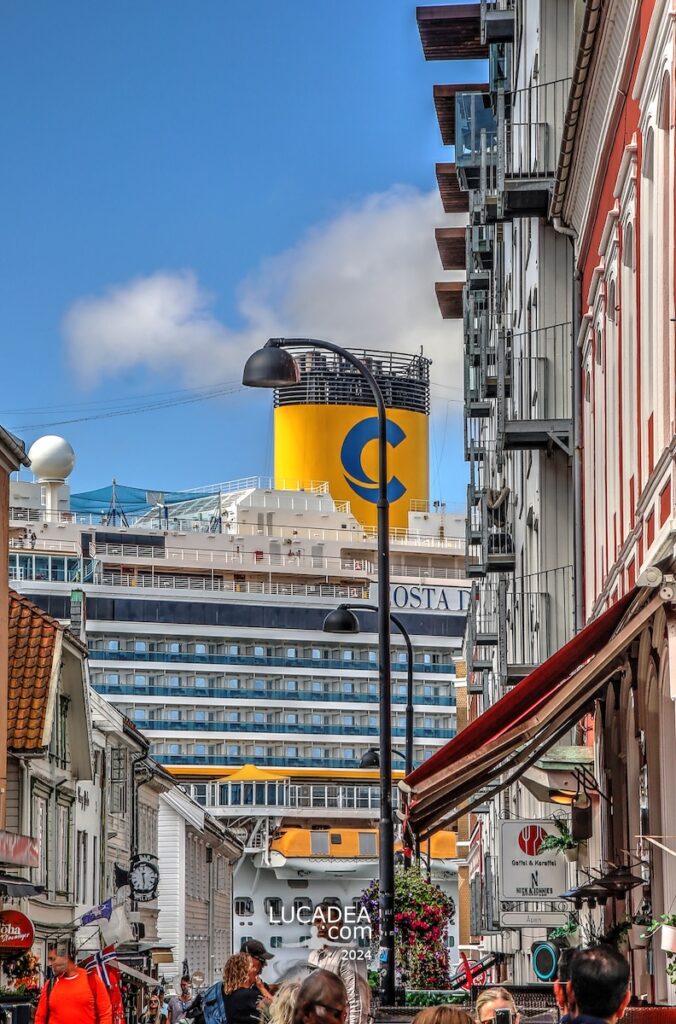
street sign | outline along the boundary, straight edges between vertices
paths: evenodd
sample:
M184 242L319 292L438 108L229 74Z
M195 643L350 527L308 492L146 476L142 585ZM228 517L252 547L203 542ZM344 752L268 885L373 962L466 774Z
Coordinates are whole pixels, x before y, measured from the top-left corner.
M569 915L564 912L548 911L518 912L506 911L500 913L500 923L502 927L511 928L554 928L563 926L567 923Z
M500 822L500 900L543 901L555 899L566 889L566 861L555 851L540 852L540 847L549 834L558 834L554 822L550 820L531 820L508 819Z

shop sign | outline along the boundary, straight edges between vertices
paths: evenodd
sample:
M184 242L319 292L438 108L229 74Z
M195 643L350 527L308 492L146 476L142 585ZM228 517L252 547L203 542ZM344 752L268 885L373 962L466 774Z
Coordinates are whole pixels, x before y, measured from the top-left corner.
M34 868L38 867L40 862L39 855L39 847L37 839L27 836L0 830L0 864Z
M554 822L550 820L527 820L509 819L500 822L500 900L535 901L557 899L566 888L566 861L554 851L547 851L541 854L540 847L549 834L558 834Z
M33 924L27 916L17 911L11 910L2 910L0 914L0 955L5 956L9 954L20 954L31 949L34 939L34 931Z
M503 911L500 915L500 921L501 927L510 928L554 928L564 926L568 920L568 915L564 912L550 911L517 912L513 911Z

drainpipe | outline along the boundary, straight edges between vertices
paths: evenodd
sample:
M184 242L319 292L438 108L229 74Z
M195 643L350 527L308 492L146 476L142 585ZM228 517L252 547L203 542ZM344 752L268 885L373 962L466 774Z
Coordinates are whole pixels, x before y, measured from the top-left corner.
M582 441L582 407L583 399L582 376L582 353L579 337L581 318L582 280L581 273L574 268L573 283L573 323L572 327L573 365L573 382L572 386L573 408L573 508L574 534L574 627L576 632L580 631L584 624L583 567L583 514ZM573 268L574 266L574 242L573 244Z

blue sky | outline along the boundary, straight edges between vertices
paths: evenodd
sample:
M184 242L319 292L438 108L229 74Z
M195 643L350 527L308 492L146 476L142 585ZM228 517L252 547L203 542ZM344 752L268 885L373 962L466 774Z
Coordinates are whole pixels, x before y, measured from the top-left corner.
M270 395L236 391L217 399L138 414L41 428L36 425L101 412L100 402L143 404L139 397L196 388L239 380L245 353L279 326L357 346L429 348L435 359L431 473L434 494L459 503L463 496L458 337L438 316L433 286L440 272L432 226L445 223L435 192L434 162L450 155L441 145L431 94L435 80L482 80L481 68L424 63L411 0L258 0L248 3L225 0L122 0L93 4L88 0L12 0L4 6L0 42L0 91L5 155L1 199L6 244L0 254L0 326L11 368L0 405L0 420L29 443L43 432L60 432L71 441L79 458L72 485L81 490L116 479L131 485L183 488L272 470Z

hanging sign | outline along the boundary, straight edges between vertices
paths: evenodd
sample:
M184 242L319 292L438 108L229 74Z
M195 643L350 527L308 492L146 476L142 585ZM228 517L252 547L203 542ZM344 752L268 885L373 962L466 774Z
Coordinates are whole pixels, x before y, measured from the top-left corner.
M28 917L20 912L12 910L1 910L0 915L0 956L5 958L15 955L19 955L31 949L34 939L34 926Z
M549 820L530 820L508 819L500 822L500 848L501 852L500 889L500 899L508 901L537 901L557 899L566 888L566 861L555 851L539 852L546 836L558 834L554 822Z
M39 847L37 839L27 836L0 830L0 864L24 867L37 868L40 862L39 853Z

